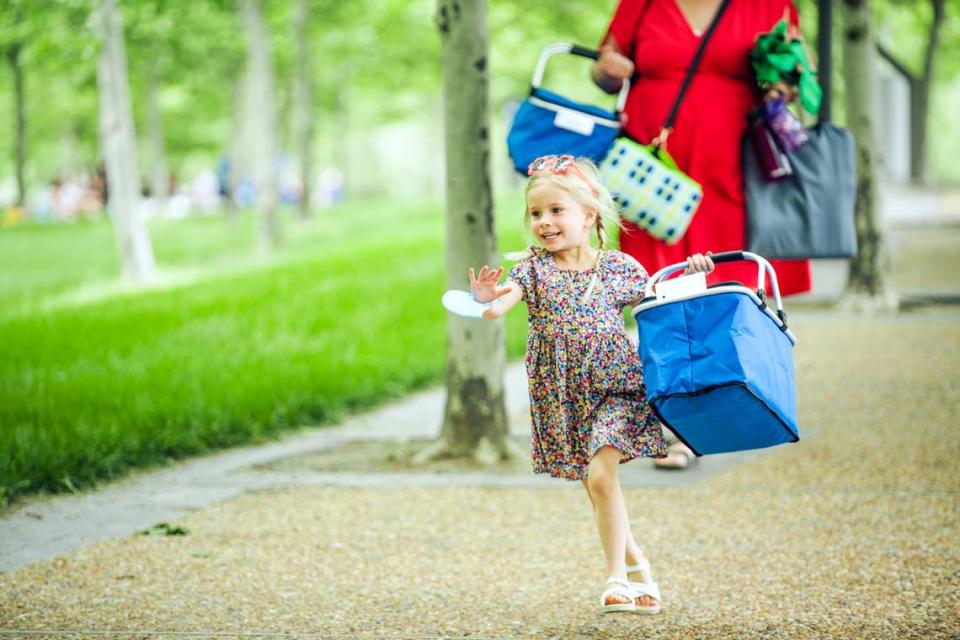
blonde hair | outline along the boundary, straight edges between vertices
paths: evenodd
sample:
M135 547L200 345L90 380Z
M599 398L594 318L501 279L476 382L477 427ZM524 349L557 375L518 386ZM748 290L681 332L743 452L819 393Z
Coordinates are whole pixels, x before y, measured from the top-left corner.
M606 228L620 226L618 209L611 194L602 181L597 166L589 159L580 156L575 162L579 170L571 169L559 174L548 171L530 176L524 192L525 202L528 194L534 186L547 182L566 190L576 202L586 209L596 211L596 226L599 249L604 250L608 240ZM504 254L507 259L518 261L532 257L533 253L529 247L521 251ZM528 221L529 213L525 203L524 212L524 219Z

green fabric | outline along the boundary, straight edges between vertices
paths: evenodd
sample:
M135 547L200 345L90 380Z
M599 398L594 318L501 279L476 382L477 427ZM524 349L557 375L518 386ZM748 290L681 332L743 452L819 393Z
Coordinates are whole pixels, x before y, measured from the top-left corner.
M813 114L818 114L822 99L822 91L802 40L798 39L789 39L787 35L788 25L786 20L780 20L771 32L760 35L750 55L751 63L758 83L764 90L778 82L782 81L798 90L801 104L805 110Z

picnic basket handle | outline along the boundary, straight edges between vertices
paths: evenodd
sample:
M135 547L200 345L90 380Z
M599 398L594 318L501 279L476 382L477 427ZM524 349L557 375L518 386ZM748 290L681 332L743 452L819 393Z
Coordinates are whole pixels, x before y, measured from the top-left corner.
M570 54L594 60L599 59L600 51L569 43L557 43L546 46L542 51L537 63L531 82L531 91L540 88L548 61L552 56L560 54ZM625 79L617 96L616 113L622 112L625 105L630 86L630 81Z
M772 266L766 259L754 253L746 251L729 251L710 255L715 264L734 262L743 260L756 262L758 266L758 278L757 291L762 301L764 297L763 292L765 288L765 275L769 277L777 313L786 328L786 320L778 285L776 274ZM645 289L645 297L653 296L653 287L671 275L686 268L689 264L685 261L664 267L650 276Z
M594 60L598 60L600 56L600 52L598 50L586 48L572 43L572 47L570 51L571 54L589 58Z

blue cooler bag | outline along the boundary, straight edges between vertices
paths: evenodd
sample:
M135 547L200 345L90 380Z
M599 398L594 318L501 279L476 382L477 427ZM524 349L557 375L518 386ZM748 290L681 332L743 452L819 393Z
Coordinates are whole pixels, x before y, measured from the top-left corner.
M712 256L715 263L749 259L758 263L758 287L755 291L739 283L726 283L674 297L654 295L654 286L686 267L686 262L668 266L651 276L643 301L633 310L639 332L639 351L643 362L647 399L663 424L697 455L701 455L764 448L799 440L792 349L796 339L787 328L775 274L769 262L754 253L735 251ZM767 306L764 294L764 273L769 274L776 309Z
M568 154L578 157L586 157L598 164L611 148L620 131L619 113L624 106L629 88L629 82L625 81L618 95L616 110L612 112L599 107L578 103L540 87L548 60L554 55L567 53L592 59L599 58L599 52L568 43L557 43L543 49L532 79L530 95L525 99L515 114L507 139L508 152L518 172L526 175L529 164L539 156Z

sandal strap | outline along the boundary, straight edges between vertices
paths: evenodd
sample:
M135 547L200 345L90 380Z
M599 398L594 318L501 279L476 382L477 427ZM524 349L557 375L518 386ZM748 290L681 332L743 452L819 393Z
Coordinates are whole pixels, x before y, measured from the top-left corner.
M635 597L630 581L615 577L609 577L605 584L605 589L600 596L601 606L608 606L606 600L609 595L618 595L629 601L628 603L623 603L632 605Z
M611 576L606 581L604 586L606 587L610 585L619 585L629 590L631 589L631 582L627 579Z
M648 558L643 557L640 561L633 565L626 566L626 572L629 573L650 571L650 563Z
M657 583L653 582L646 583L644 582L630 582L630 587L636 596L648 596L653 598L660 602L661 598L659 587Z

